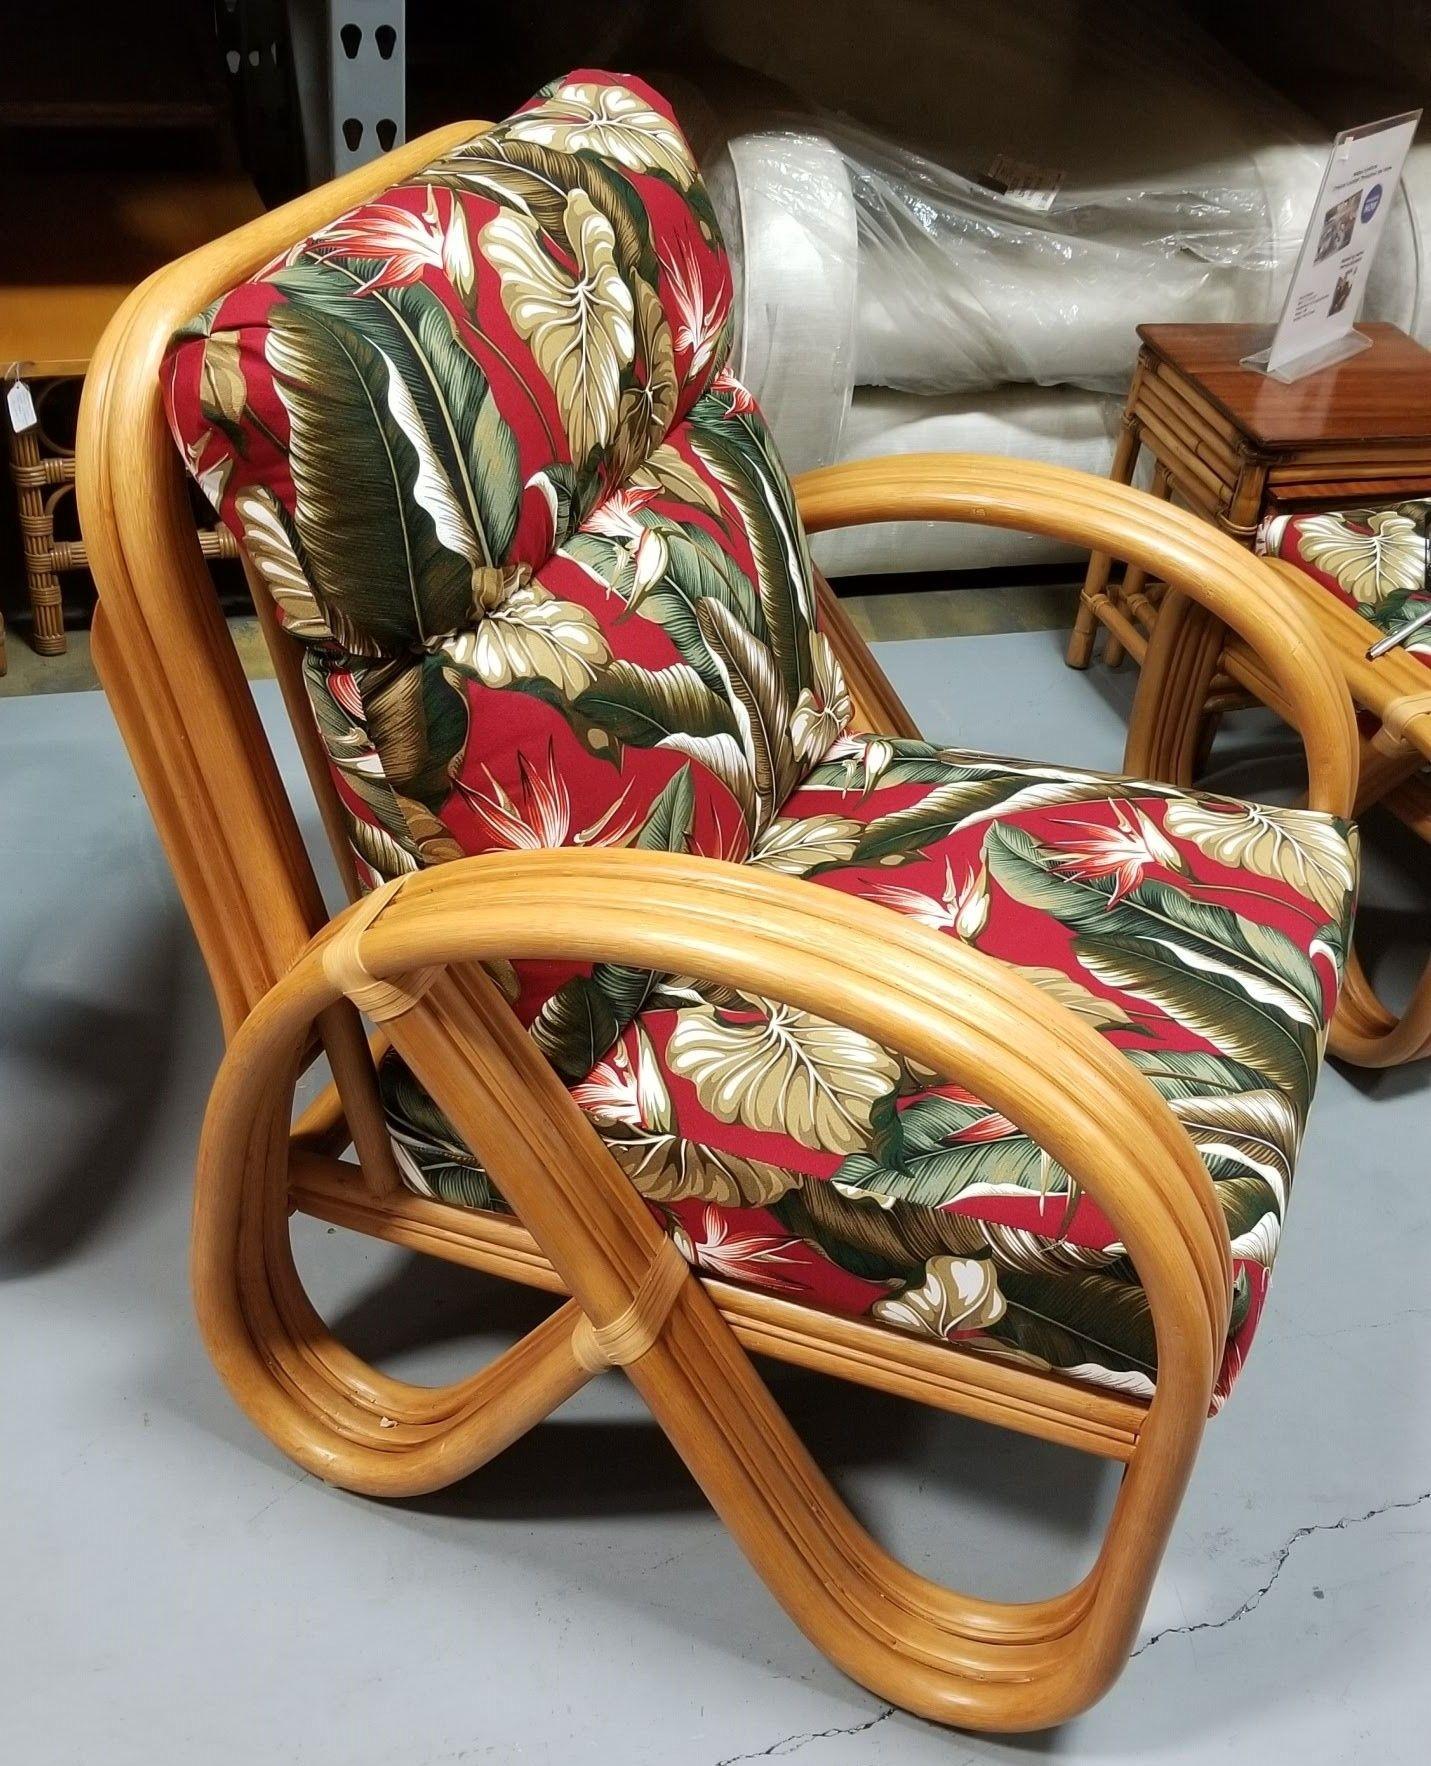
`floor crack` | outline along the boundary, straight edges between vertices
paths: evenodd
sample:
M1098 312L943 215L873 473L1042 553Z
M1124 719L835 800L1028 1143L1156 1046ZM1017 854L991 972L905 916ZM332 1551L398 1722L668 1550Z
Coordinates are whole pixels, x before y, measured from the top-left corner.
M1255 1610L1274 1586L1297 1544L1303 1539L1316 1534L1346 1530L1392 1512L1413 1509L1431 1500L1431 1489L1408 1499L1381 1504L1360 1514L1342 1517L1335 1521L1309 1524L1294 1531L1277 1553L1268 1579L1228 1615L1220 1619L1169 1626L1153 1634L1131 1654L1136 1658L1170 1635L1184 1635L1227 1627L1239 1621Z
M780 1739L765 1749L728 1756L717 1762L715 1766L736 1766L736 1763L791 1755L815 1740L861 1734L872 1729L894 1715L895 1706L883 1706L872 1718L850 1726L838 1726L814 1732L797 1733Z

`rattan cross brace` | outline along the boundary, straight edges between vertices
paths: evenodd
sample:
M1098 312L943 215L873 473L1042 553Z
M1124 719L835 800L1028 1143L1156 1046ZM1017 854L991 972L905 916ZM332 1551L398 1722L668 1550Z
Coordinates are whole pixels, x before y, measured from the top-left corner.
M1403 751L1408 745L1412 726L1422 720L1431 719L1431 690L1415 694L1405 694L1391 701L1382 716L1379 727L1371 739L1374 746L1388 754Z
M572 1348L578 1362L587 1372L597 1372L606 1367L631 1366L654 1347L683 1283L691 1276L689 1267L671 1240L663 1239L633 1297L620 1314L605 1325L596 1325L584 1315L573 1331Z

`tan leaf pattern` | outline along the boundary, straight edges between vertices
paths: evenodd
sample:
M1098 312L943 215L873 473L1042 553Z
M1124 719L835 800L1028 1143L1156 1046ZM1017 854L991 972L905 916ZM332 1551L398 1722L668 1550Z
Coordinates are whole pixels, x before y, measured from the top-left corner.
M876 1301L871 1312L882 1322L913 1333L946 1340L961 1332L982 1329L1001 1318L1007 1308L992 1260L938 1256L928 1260L923 1283L895 1297Z
M247 389L241 365L240 340L235 332L212 333L203 344L200 386L201 407L210 421L223 421L236 426L242 417L247 399Z
M1414 590L1423 584L1426 567L1426 539L1411 519L1395 510L1375 510L1367 516L1367 533L1353 526L1340 514L1333 512L1303 518L1299 530L1299 545L1304 556L1340 584L1359 604L1373 606L1396 593Z
M569 152L591 152L631 170L663 171L683 187L691 185L695 169L680 131L635 93L621 86L567 81L539 105L510 119L506 127L512 137Z
M574 277L552 256L535 221L518 213L504 213L488 222L479 235L482 252L500 273L502 301L515 329L527 344L558 401L574 458L611 443L617 432L622 370L631 362L634 350L633 297L617 266L612 225L579 188L567 195L564 220L578 272Z
M633 1131L608 1133L605 1143L638 1192L653 1202L701 1200L725 1207L768 1207L797 1186L799 1178L787 1168L772 1162L751 1159L674 1134L658 1135Z
M791 739L801 762L808 767L823 759L848 727L853 715L853 703L833 648L824 633L812 629L810 636L810 655L814 679L813 686L802 691L793 710L791 720Z
M750 862L785 874L801 876L823 864L843 862L851 857L859 838L860 824L847 817L827 814L806 818L779 818L769 824L756 839L750 854Z
M651 450L643 462L633 468L629 476L629 483L639 489L648 489L674 497L712 516L719 515L719 504L705 477L690 466L670 442L663 442Z
M1058 969L1043 965L1021 965L1018 970L1028 979L1058 1000L1062 1005L1100 1030L1131 1028L1132 1020L1117 1002L1095 993L1081 982Z
M773 1004L760 1019L737 1022L706 1007L680 1012L666 1051L671 1071L691 1081L702 1106L720 1121L784 1133L804 1145L838 1153L852 1152L868 1142L873 1106L891 1092L899 1072L895 1058L863 1035L792 1007Z
M513 591L507 599L480 619L475 628L450 640L445 652L458 667L471 670L486 686L500 688L518 680L543 679L558 687L567 698L575 698L612 659L607 639L590 611L576 604L556 599L533 581Z
M250 561L279 611L288 630L301 640L313 642L330 639L332 635L286 530L279 518L277 500L265 486L242 490L235 499L235 510L242 527L243 543Z
M1170 803L1164 820L1169 831L1219 863L1285 882L1334 917L1340 913L1347 896L1355 890L1357 880L1356 849L1331 821L1310 816L1305 811L1248 803L1217 805L1213 800L1189 798Z

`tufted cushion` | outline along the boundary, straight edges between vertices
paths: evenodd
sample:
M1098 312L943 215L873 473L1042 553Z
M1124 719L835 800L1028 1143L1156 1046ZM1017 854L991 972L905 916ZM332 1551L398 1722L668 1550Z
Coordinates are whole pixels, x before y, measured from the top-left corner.
M752 860L879 903L1010 962L1110 1038L1170 1103L1206 1159L1233 1241L1236 1303L1216 1397L1226 1396L1258 1323L1346 949L1356 867L1346 829L1331 818L911 742L848 737L790 798ZM573 1090L613 1152L691 1261L712 1274L1146 1397L1157 1369L1144 1291L1104 1215L1027 1137L974 1096L810 1015L679 977L663 977L615 1047ZM401 1166L411 1187L471 1206L501 1207L499 1196L398 1062L384 1069Z
M361 865L370 878L497 847L629 843L742 859L795 784L841 732L850 710L832 653L813 625L811 568L793 499L752 401L724 372L731 287L726 259L687 145L663 99L627 76L573 73L497 128L318 233L211 307L176 337L163 370L171 425L200 484L241 540L290 631L309 645L306 676ZM525 963L515 977L518 1011L558 1055L569 1023L588 1025L592 1058L637 1008L644 982L626 971Z

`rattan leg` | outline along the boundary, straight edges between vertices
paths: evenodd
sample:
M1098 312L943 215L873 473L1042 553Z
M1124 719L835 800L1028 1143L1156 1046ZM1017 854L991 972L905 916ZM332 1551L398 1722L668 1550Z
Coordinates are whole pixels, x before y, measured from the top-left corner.
M1069 667L1084 669L1090 665L1101 611L1109 599L1109 576L1112 559L1108 553L1093 553L1090 558L1077 616L1065 658ZM1140 446L1140 437L1136 425L1125 420L1119 436L1109 476L1113 482L1130 484ZM1110 653L1115 640L1109 639Z
M877 1696L939 1721L1004 1731L1049 1726L1085 1707L1113 1678L1127 1653L1197 1445L1227 1317L1226 1276L1215 1214L1198 1166L1134 1091L1104 1045L1088 1047L1101 1075L1096 1089L1049 1087L1050 1116L1027 1125L1057 1157L1139 1184L1150 1160L1166 1166L1154 1194L1173 1202L1146 1229L1131 1212L1118 1220L1149 1289L1159 1346L1159 1386L1095 1566L1075 1588L1042 1600L1008 1606L939 1587L886 1555L847 1510L800 1443L710 1297L688 1274L626 1371L758 1573L815 1645ZM296 966L235 1038L224 1066L238 1084L211 1113L205 1140L248 1123L257 1073L251 1059L258 1035L303 1006L315 964L331 982L412 990L415 1003L384 1021L408 1065L484 1165L603 1338L640 1307L661 1247L661 1228L549 1069L536 1066L526 1037L473 957L513 945L499 867L474 860L396 889L391 907L366 930L354 916ZM849 926L838 959L816 955L802 905L789 921L766 887L760 912L728 899L728 877L681 898L681 914L698 927L704 964L727 976L760 974L824 1015L844 1011L862 1035L876 1029L901 1051L1003 1102L1011 1045L1028 1047L1029 1077L1056 1064L1053 1043L1040 1066L1041 1000L1017 1029L982 1025L973 988L893 987L886 996L897 1026L855 998L889 949L880 930L878 951ZM561 854L546 866L542 896L556 937L590 938L625 961L651 954L644 937L674 899L649 875L634 917L626 878L593 887L589 865ZM525 919L533 880L506 884ZM460 959L430 982L431 959L452 952ZM1010 978L999 973L988 980L1003 1011ZM940 964L963 961L942 946L924 954ZM798 950L799 977L782 972L789 951ZM1066 1143L1065 1105L1080 1118Z
M1330 1053L1355 1065L1370 1068L1392 1067L1431 1056L1431 961L1425 966L1407 1005L1399 1015L1383 1005L1363 969L1355 947L1350 953L1339 1006L1329 1036Z
M1108 598L1110 604L1142 629L1151 630L1157 613L1147 594L1148 578L1145 569L1131 563L1126 566L1120 582L1109 585ZM1126 654L1133 654L1136 661L1142 662L1139 652L1125 643L1116 628L1110 627L1110 636L1105 647L1104 660L1109 668L1119 667ZM1161 461L1155 465L1149 492L1160 500L1168 500L1171 494L1170 475Z
M11 471L16 488L27 592L33 616L32 643L37 652L44 655L64 654L66 647L60 579L53 566L54 524L50 493L53 487L49 471L40 449L38 431L34 427L18 433L8 424L6 430Z
M1132 776L1154 778L1185 787L1192 785L1207 738L1209 690L1219 668L1227 630L1214 614L1184 595L1170 590L1163 598L1146 653L1131 716L1125 756L1125 768Z

